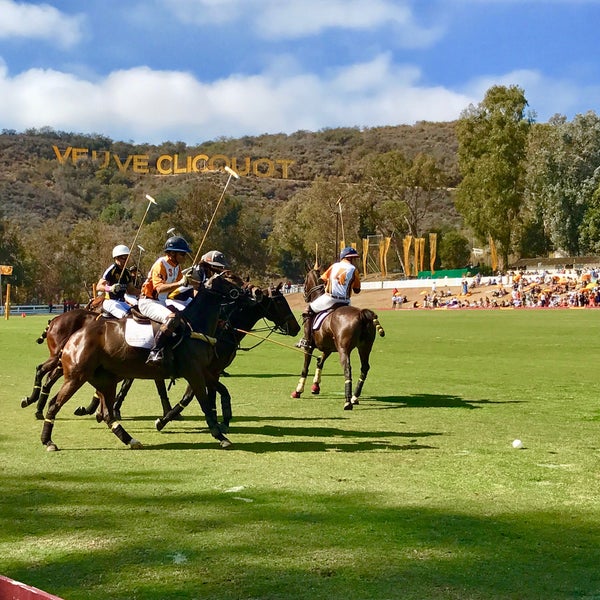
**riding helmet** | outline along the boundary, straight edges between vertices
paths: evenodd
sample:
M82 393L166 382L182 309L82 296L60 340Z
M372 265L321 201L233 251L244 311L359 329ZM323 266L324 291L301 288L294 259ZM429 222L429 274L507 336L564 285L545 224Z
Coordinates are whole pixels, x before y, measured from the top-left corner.
M167 239L164 247L164 251L187 253L191 253L192 251L187 242L183 237L178 236L174 236Z
M115 258L122 256L128 255L130 254L130 250L127 246L123 245L118 245L113 248L112 253L112 257Z
M360 256L359 255L355 249L351 247L346 247L340 251L340 260L344 259L345 258L357 258Z
M205 263L213 267L222 268L227 268L227 261L223 253L217 250L211 250L203 255L201 258L201 262Z

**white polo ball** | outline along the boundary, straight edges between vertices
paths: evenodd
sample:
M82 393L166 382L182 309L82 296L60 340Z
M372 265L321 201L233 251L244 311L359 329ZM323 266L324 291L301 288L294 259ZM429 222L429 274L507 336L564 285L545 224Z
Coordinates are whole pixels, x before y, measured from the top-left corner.
M523 448L523 444L521 440L519 439L515 439L512 443L512 447L516 449L521 449Z

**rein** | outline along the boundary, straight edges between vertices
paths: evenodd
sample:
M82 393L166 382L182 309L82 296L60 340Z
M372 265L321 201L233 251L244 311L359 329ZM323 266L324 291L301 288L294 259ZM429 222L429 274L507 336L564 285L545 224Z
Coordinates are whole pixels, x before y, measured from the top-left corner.
M325 284L316 284L316 285L304 292L304 296L305 302L309 302L312 295L315 293L320 291L321 293L317 294L318 296L322 294L325 288Z
M254 332L270 331L266 337L259 337L260 341L250 347L244 348L238 344L238 350L246 352L252 350L259 346L264 342L269 340L270 336L277 331L278 326L270 326L263 316L263 320L267 326L257 329L253 329L253 333ZM234 328L235 331L246 334L250 333L238 328Z

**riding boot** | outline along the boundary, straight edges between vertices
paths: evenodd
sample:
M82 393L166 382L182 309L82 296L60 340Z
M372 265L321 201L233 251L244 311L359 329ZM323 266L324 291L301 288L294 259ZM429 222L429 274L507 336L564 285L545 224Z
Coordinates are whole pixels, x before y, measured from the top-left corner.
M156 335L153 348L152 348L146 361L146 364L150 364L157 365L162 363L164 358L164 350L169 341L171 340L180 322L179 315L169 318L159 329Z
M308 350L312 349L314 345L312 338L312 328L313 318L315 314L309 306L306 312L302 313L303 321L303 325L304 327L303 338L294 346Z

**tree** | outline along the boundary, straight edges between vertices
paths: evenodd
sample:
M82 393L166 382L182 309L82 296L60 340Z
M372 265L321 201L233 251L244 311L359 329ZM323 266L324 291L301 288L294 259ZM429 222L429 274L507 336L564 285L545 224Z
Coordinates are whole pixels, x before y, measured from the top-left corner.
M443 268L448 269L456 269L461 268L467 265L470 258L471 252L469 240L457 232L453 231L448 231L441 237L439 245L439 255Z
M508 258L513 242L513 233L521 215L524 187L524 173L527 137L531 123L524 115L527 104L523 90L516 86L494 86L487 91L483 101L477 106L471 106L463 112L457 126L459 167L463 178L456 190L456 207L481 242L485 242L490 235L497 244L504 266L508 266Z
M546 125L533 127L528 151L527 186L528 194L527 205L543 224L544 231L555 249L561 249L573 256L590 247L590 228L585 224L586 212L600 181L600 175L597 171L600 160L600 118L591 111L583 115L578 115L569 123L564 117L556 116ZM582 226L586 231L586 240L580 240ZM592 204L591 211L598 210Z
M421 225L423 220L429 213L434 202L447 194L446 187L446 177L433 158L424 154L417 154L414 159L408 160L400 151L391 151L374 157L367 168L365 180L368 189L375 194L383 204L385 215L395 215L394 231L400 229L398 220L404 220L409 234L418 237L422 234Z

